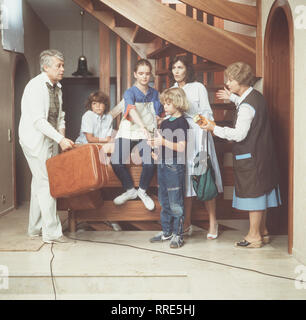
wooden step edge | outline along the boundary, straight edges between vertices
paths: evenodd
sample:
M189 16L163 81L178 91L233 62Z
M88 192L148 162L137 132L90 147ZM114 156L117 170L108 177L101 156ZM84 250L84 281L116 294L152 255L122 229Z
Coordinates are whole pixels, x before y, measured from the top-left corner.
M92 5L94 10L97 11L109 11L113 12L113 9L112 9L103 3L99 0L91 0Z
M131 28L135 28L135 23L131 21L127 18L123 16L118 13L114 12L115 27L122 27Z
M156 50L155 50L147 55L147 58L150 59L158 59L166 57L174 56L178 54L186 52L187 51L183 49L171 44L167 44L167 45Z
M147 30L140 27L141 26L136 25L134 33L132 38L132 42L135 43L150 43L154 41L157 37L156 35Z

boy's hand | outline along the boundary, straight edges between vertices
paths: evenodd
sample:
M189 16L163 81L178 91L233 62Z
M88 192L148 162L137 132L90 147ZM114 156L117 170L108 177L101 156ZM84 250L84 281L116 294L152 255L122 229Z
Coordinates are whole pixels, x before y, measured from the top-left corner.
M156 162L158 158L158 154L152 151L151 154L152 157Z
M152 148L154 148L154 140L150 139L151 140L147 140L147 144Z
M164 139L160 133L159 130L156 130L156 136L154 138L154 146L156 147L161 146L163 145L163 141Z
M147 140L150 140L151 138L150 132L145 128L142 128L142 130L145 135Z

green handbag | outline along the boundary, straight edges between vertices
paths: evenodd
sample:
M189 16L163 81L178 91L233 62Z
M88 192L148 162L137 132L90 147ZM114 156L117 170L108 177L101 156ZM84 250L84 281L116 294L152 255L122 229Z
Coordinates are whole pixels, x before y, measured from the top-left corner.
M218 195L218 192L217 187L215 181L215 175L210 158L208 154L208 132L207 134L207 163L206 170L202 173L198 175L192 175L192 181L194 190L197 196L197 199L202 201L206 201L210 200L214 198ZM201 159L200 154L201 153L197 153L197 154L194 161L194 166L195 172L202 165L200 159Z

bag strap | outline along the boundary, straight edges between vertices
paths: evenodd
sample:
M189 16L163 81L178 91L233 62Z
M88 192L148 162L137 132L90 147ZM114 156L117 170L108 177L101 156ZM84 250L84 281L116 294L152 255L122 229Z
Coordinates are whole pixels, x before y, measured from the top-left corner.
M208 131L206 131L207 133L206 143L207 157L209 156L208 147L208 139L209 135L208 137Z

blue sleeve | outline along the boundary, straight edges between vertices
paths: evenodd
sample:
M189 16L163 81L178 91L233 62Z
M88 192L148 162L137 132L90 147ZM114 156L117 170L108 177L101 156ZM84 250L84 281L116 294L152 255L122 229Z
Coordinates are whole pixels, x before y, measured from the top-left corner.
M81 129L80 131L83 133L88 133L93 134L94 132L94 125L93 120L91 116L91 112L89 111L88 111L82 116Z
M153 99L154 107L156 115L161 116L161 115L164 111L163 105L161 103L159 99L159 94L157 90L154 90Z
M134 93L131 89L131 88L127 90L126 90L123 97L124 97L125 106L124 111L123 113L125 114L127 110L128 105L135 105L136 101L136 98Z

